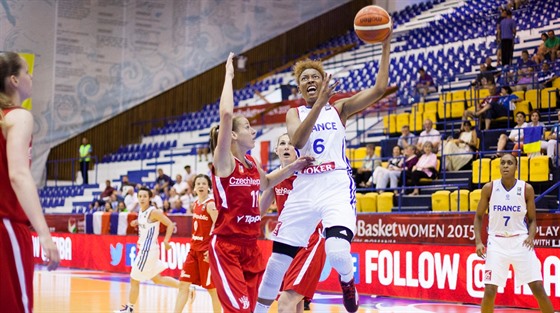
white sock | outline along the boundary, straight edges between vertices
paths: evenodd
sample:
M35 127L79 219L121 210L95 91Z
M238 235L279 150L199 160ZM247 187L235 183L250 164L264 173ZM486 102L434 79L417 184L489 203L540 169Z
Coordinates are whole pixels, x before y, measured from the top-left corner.
M265 305L261 303L257 302L256 305L254 313L268 313L270 306L271 305Z
M326 240L326 252L330 263L334 269L338 272L341 277L341 281L345 282L349 282L354 276L353 269L353 264L352 257L350 253L350 244L347 240L339 238L331 237Z

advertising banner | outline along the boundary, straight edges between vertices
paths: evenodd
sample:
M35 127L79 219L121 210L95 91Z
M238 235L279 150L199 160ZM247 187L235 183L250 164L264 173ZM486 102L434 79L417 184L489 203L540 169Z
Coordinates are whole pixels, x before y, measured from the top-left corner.
M483 294L483 283L484 261L476 256L474 246L371 243L352 243L352 252L355 272L354 277L359 293L383 296L393 296L479 304ZM129 272L137 250L137 236L95 235L60 233L52 235L61 253L61 266L124 273ZM556 309L560 309L560 259L557 248L537 248L536 252L542 264L543 284ZM512 270L506 288L500 288L495 304L502 305L537 308L537 304L527 286L515 287L515 276ZM178 277L190 248L190 239L173 237L170 243L172 248L166 252L162 246L160 259L170 267L162 274ZM333 292L340 292L337 273L326 260L318 290ZM34 255L37 263L45 262L38 238L35 234L33 238ZM272 245L270 240L258 240L266 260L270 256ZM96 244L91 244L94 235Z
M396 296L400 297L480 304L484 291L483 275L484 271L484 260L476 255L474 246L456 246L434 245L352 243L352 252L355 272L354 277L358 291L362 294L368 294L380 296ZM542 266L544 288L549 295L556 310L560 309L560 259L558 249L546 248L537 248L536 252ZM531 308L538 308L538 305L527 285L515 287L515 274L510 267L509 279L505 288L499 288L495 304L502 305ZM327 277L319 284L318 289L338 292L340 288L336 271L330 267L328 260L323 271L322 278Z
M356 235L353 242L366 243L422 244L427 245L439 244L448 245L474 245L474 232L473 225L474 213L432 213L410 214L358 214ZM542 247L560 248L560 214L538 213L537 218L538 225L535 240L535 246ZM52 232L60 232L86 233L85 221L87 216L92 214L51 214L46 216L47 222ZM184 215L170 215L169 217L175 224L174 237L190 237L192 230L192 217ZM277 215L267 215L262 218L262 239L270 239L270 233L275 229L277 221ZM137 235L136 229L128 226L127 235ZM487 218L483 227L483 237L486 238L485 230L487 225ZM165 227L160 227L160 233L165 233Z

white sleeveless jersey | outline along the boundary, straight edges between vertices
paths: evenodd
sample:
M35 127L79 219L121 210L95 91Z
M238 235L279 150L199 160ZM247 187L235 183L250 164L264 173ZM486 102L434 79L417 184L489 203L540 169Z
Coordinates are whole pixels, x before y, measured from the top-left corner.
M488 234L494 236L508 236L528 233L527 225L525 221L527 210L525 199L525 182L521 180L517 180L514 186L510 190L506 190L500 179L492 181L492 191L489 203L488 213L489 217Z
M321 111L317 119L307 142L302 149L296 149L299 156L312 156L316 159L312 165L299 172L299 174L313 174L337 170L351 170L349 162L345 154L346 146L346 130L335 107L327 104ZM305 106L299 106L298 111L300 120L303 121L312 109Z
M149 217L152 211L157 208L150 206L147 210L139 212L138 219L139 238L138 243L139 249L143 251L147 251L153 248L159 248L158 240L159 230L160 221L153 222L149 222Z

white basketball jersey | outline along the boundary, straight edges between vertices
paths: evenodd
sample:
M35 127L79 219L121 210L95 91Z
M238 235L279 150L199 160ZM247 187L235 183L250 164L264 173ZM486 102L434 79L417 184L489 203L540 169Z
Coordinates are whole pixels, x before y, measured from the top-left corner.
M348 160L345 154L346 146L346 130L335 107L327 104L321 111L317 119L307 142L302 149L296 149L299 156L313 156L315 159L313 165L301 171L300 174L313 174L331 171L332 170L350 170L351 168ZM303 121L312 109L305 106L299 106L298 111L300 120Z
M527 225L525 221L527 210L525 199L525 182L521 180L517 180L514 186L510 190L506 190L500 179L492 181L492 191L489 203L488 213L489 215L488 235L507 236L528 233Z
M153 222L149 222L149 217L151 212L157 208L150 206L147 210L139 212L138 219L139 237L138 244L141 250L145 250L146 251L152 248L159 248L158 242L159 228L160 223L159 221Z

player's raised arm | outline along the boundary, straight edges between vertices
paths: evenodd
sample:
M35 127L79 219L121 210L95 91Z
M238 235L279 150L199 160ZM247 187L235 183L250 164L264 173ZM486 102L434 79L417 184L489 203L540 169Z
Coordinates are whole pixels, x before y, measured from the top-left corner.
M233 92L233 83L234 73L233 60L234 54L230 53L226 62L226 70L223 88L220 100L219 108L220 120L219 128L214 131L218 131L217 142L215 147L210 147L214 149L214 156L213 163L216 175L220 177L227 177L233 171L234 163L234 159L231 152L231 147L233 123L233 109L234 105Z
M390 56L390 43L392 36L390 35L382 44L382 55L375 85L372 87L361 91L355 95L349 98L340 99L333 104L339 110L343 123L345 123L347 118L353 114L359 112L377 101L382 97L386 90L388 85Z

